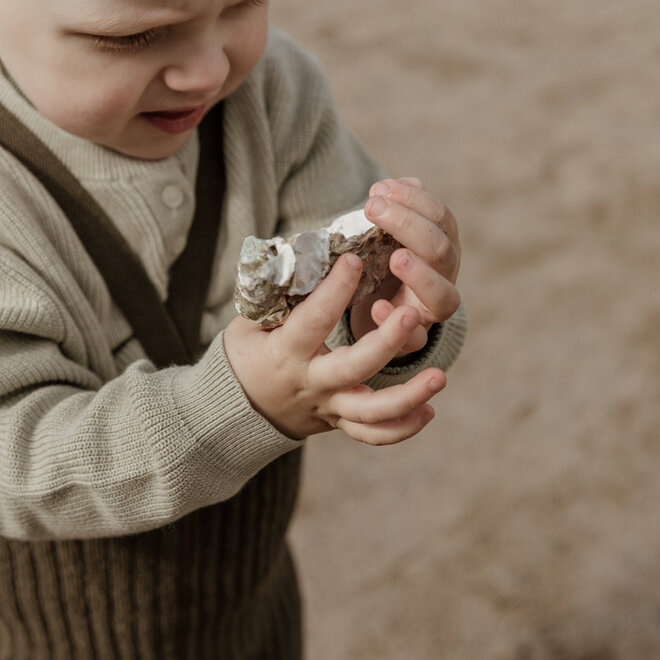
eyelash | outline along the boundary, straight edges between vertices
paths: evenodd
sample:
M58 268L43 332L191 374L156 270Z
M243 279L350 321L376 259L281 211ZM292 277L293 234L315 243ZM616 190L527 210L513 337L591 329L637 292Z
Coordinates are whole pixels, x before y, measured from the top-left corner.
M153 43L159 35L158 29L151 29L143 32L130 35L120 36L93 36L94 43L97 48L103 52L122 53L137 51Z
M120 53L126 53L138 51L148 46L156 40L160 34L159 29L151 29L143 32L130 35L120 36L111 36L93 35L94 44L101 52ZM246 0L227 8L235 12L242 12L250 8L265 5L268 0Z
M228 9L232 9L238 11L246 10L251 7L261 6L265 4L267 0L246 0L246 1L229 7Z

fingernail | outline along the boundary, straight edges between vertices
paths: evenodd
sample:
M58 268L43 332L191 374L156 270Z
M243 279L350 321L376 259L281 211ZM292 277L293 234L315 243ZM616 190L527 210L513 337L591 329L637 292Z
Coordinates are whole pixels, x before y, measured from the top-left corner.
M429 383L429 390L434 394L440 391L443 387L443 385L441 381L437 378L433 378Z
M402 325L406 331L410 332L416 328L418 324L417 318L409 315L405 315L402 320Z
M355 270L359 270L362 266L362 260L356 255L352 253L345 253L345 260L347 264L351 269Z
M429 407L425 409L423 416L423 423L426 424L431 421L434 417L435 413L433 409Z
M370 191L371 196L386 195L390 192L392 188L390 184L386 182L381 181L373 185Z
M398 257L396 261L396 265L398 268L405 269L411 265L412 261L410 253L406 252L402 252Z
M388 204L383 197L377 197L369 202L368 207L369 214L375 217L379 217L386 213L388 208Z

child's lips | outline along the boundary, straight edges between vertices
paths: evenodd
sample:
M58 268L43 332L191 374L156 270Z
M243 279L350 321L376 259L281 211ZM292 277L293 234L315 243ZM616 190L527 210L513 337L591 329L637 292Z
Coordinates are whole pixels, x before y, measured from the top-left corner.
M170 134L175 134L185 132L193 129L201 122L206 110L206 104L192 108L167 111L145 112L141 113L142 117L161 130Z

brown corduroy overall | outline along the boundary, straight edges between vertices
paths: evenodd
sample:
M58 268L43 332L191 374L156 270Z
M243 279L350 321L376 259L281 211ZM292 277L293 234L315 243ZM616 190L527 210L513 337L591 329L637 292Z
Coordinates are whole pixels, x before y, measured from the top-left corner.
M299 449L279 458L259 473L232 499L195 512L165 528L127 537L55 541L20 541L0 538L0 660L84 660L143 659L298 660L301 656L300 604L294 569L285 539L298 488L300 453ZM220 104L206 117L200 129L201 154L196 190L196 213L186 249L172 268L167 304L162 304L138 261L105 214L53 153L11 114L0 105L0 145L14 154L41 180L67 216L150 358L159 366L190 363L198 353L199 327L217 234L222 196L222 109Z

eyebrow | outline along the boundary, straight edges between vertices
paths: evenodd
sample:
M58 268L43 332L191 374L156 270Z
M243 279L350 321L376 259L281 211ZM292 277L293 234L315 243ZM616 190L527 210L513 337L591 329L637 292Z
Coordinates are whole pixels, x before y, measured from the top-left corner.
M101 8L97 13L93 10L84 12L83 16L75 22L75 31L106 34L119 34L129 32L140 32L146 29L178 23L188 18L188 13L179 9L161 7L149 10L148 6L142 5L141 7L127 6L119 10L108 12Z
M118 1L119 8L108 10L104 0L78 0L80 5L79 21L67 21L68 27L65 32L74 33L83 33L105 35L123 35L139 33L150 29L163 27L187 21L196 13L191 7L195 7L195 1L179 0L169 5L165 0L138 0ZM241 4L245 0L218 0L218 4L225 8Z

